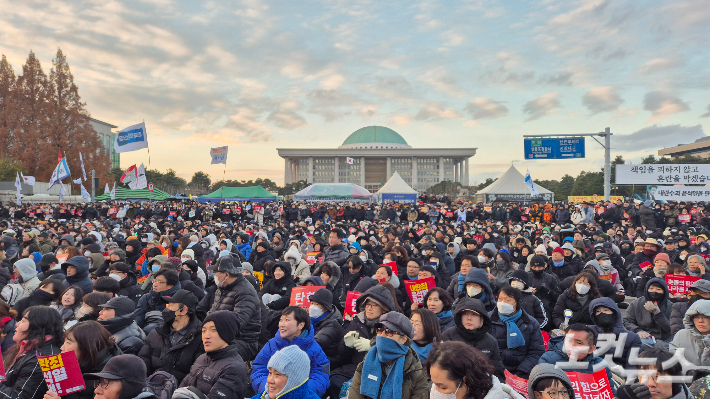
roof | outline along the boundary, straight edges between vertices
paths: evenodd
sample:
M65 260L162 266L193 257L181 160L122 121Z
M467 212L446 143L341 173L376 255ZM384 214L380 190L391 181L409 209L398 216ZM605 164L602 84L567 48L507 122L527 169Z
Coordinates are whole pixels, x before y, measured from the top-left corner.
M91 121L108 126L112 128L117 128L117 126L111 124L94 118L90 118Z
M373 195L369 191L362 187L352 183L315 183L294 194L294 198L298 199L303 198L369 198Z
M128 188L120 187L115 187L115 200L152 200L159 201L172 198L172 196L159 189L155 188L152 193L147 189L132 190ZM110 192L107 194L97 195L95 199L97 201L111 200Z
M347 145L365 143L390 143L408 145L404 138L396 132L386 127L378 126L369 126L361 128L349 135L347 139L343 143L343 145Z
M259 185L258 186L238 187L222 187L209 194L199 197L202 198L238 198L242 199L259 198L276 198L276 196Z
M477 192L476 194L525 194L529 196L530 192L525 182L525 178L512 164L509 169L492 184ZM540 194L551 194L552 192L537 184L535 185Z
M377 193L380 194L417 194L417 192L408 185L399 174L399 173L395 171L391 178L387 182L387 183L380 188Z

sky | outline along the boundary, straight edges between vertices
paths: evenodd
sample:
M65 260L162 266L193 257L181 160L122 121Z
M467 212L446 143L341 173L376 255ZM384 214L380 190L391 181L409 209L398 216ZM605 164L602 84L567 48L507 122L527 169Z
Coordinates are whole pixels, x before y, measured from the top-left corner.
M65 54L90 116L122 128L145 120L151 149L151 167L162 171L171 168L188 181L195 171L205 171L215 180L222 179L224 165L210 165L209 148L229 145L226 179L246 180L261 177L284 183L284 162L277 154L276 148L335 148L355 130L370 125L388 126L402 135L412 147L476 147L479 151L470 161L471 184L501 175L513 162L520 171L529 169L534 179L554 179L603 168L604 151L600 145L588 137L585 160L524 161L522 135L592 133L612 128L612 153L634 162L659 150L706 136L710 117L710 57L706 46L710 39L710 8L705 0L651 0L431 1L308 0L294 1L116 1L0 0L0 52L7 56L18 76L30 50L35 51L47 74L58 47ZM122 154L122 167L148 162L147 150Z

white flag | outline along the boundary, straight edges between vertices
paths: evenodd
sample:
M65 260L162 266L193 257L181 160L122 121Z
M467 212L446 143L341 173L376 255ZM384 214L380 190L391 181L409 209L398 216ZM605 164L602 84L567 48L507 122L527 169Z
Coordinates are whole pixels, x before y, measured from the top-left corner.
M16 178L15 185L17 189L16 194L16 201L17 205L21 205L21 185L20 176L18 172L16 175Z
M108 183L106 183L104 191L104 195L109 194L110 194L110 190L111 191L109 187Z
M115 194L116 184L114 181L113 187L110 192L110 196L111 200L115 200Z
M82 153L80 151L80 162L83 175L83 178L85 182L87 179L84 165Z
M346 160L348 164L354 164L354 159L350 157L347 157Z
M32 186L34 186L36 181L35 177L31 176L24 176L22 172L20 172L20 176L25 184Z
M530 190L531 196L535 197L540 195L530 175L529 170L528 170L526 174L524 179L525 183L529 190Z
M141 164L138 168L136 173L138 178L142 177L140 176L145 176L146 172L145 173L145 168L143 163L141 163Z
M148 148L147 135L144 121L138 124L130 126L120 131L116 132L116 137L114 143L114 148L116 153L120 153L133 151L145 148Z
M141 175L143 176L139 176L137 180L132 181L128 184L130 189L134 190L139 189L143 189L147 188L148 185L147 180L145 175Z
M53 173L50 179L48 190L54 185L59 182L63 179L70 176L70 172L66 160L65 156L58 164Z
M59 182L60 187L59 198L59 202L60 204L63 202L63 198L65 194L65 189L63 183Z
M211 148L210 153L210 154L212 158L211 164L226 164L227 159L228 147L229 146L225 146L223 147Z
M78 179L73 180L73 183L76 184L81 184L82 182L82 180L80 176Z
M89 192L87 191L83 185L82 183L81 185L81 194L82 198L89 202L91 202L91 196Z

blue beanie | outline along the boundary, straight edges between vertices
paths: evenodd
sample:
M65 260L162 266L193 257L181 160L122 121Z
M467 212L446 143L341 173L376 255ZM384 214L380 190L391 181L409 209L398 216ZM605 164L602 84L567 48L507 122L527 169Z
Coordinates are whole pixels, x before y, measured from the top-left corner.
M273 354L268 363L268 368L272 368L282 374L287 375L288 380L281 392L277 393L276 398L282 394L290 391L307 382L309 378L310 370L310 360L307 354L296 345L289 345L278 351Z

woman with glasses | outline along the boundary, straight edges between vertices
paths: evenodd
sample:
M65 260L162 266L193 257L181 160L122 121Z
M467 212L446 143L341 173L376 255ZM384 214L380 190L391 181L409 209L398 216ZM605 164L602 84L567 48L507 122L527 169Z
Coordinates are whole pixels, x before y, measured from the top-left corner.
M379 322L375 326L376 338L375 345L370 349L365 358L357 367L348 395L349 399L372 398L384 399L395 398L426 398L429 389L427 380L418 357L411 347L411 340L414 336L414 329L412 323L403 314L396 312L389 312L381 317ZM386 368L390 370L385 373Z
M533 399L569 399L575 397L573 388L568 376L562 369L557 368L552 364L538 364L532 369L528 383L528 398Z

